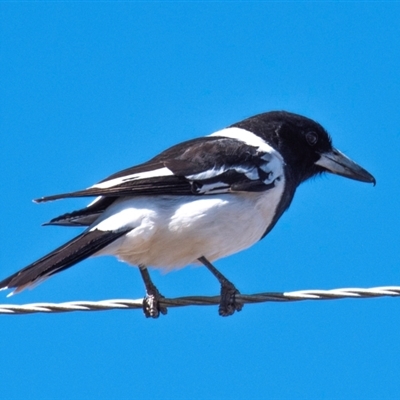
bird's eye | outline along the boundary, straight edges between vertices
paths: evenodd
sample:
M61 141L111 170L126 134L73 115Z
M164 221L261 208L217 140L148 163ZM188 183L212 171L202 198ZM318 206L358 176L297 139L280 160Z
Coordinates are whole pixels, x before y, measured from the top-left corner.
M314 146L318 141L318 137L317 133L313 132L309 132L306 134L306 138L307 142L310 146Z

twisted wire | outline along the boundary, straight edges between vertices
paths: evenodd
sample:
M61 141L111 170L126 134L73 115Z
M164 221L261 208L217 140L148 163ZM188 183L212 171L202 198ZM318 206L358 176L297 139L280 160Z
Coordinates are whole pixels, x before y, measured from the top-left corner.
M348 298L357 299L379 297L393 297L400 296L400 286L381 286L383 287L363 288L344 288L328 290L304 290L288 292L272 292L253 294L248 295L244 294L240 294L236 295L236 301L243 304L247 304L269 302L288 302L310 300L330 300ZM0 314L12 314L10 315L40 313L57 313L79 311L100 311L120 309L142 309L143 299L109 299L111 300L93 301L77 301L58 303L34 303L21 305L11 304L0 304ZM169 298L164 298L159 301L162 306L171 307L218 305L220 301L220 296L185 296L187 297Z

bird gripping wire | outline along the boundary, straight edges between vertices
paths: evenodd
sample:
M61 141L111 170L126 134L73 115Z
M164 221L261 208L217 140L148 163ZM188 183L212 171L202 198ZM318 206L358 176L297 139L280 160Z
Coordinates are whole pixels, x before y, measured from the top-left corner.
M400 286L380 286L382 287L364 288L345 288L326 290L304 290L288 292L272 292L253 294L249 295L241 294L236 294L236 301L243 304L270 302L288 302L310 300L330 300L348 298L355 298L360 299L378 297L396 297L400 296ZM94 311L137 309L142 309L143 299L109 299L111 300L93 301L78 301L59 303L34 303L22 305L8 304L0 304L0 314L12 314L10 315L40 313L55 313L79 311ZM168 298L164 298L159 301L161 305L169 308L176 307L191 306L218 305L220 301L220 296L186 296L188 297Z

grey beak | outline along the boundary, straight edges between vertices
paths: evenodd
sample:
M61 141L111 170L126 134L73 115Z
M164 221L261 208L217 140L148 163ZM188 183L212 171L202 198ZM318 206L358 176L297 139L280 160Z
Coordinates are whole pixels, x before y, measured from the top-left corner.
M376 184L375 178L368 172L345 155L338 150L333 148L330 152L322 153L319 160L314 163L324 168L329 172L352 179L364 182Z

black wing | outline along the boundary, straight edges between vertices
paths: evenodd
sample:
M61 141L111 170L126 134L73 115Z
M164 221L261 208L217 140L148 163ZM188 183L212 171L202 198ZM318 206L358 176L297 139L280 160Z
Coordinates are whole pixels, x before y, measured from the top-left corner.
M67 226L71 227L88 226L92 224L118 197L105 197L101 196L97 198L87 206L85 208L64 214L53 219L43 224L44 226L51 225Z
M257 147L248 145L235 139L215 136L196 139L182 143L168 149L146 163L129 168L112 175L89 188L84 190L39 198L35 202L41 202L70 197L78 197L101 196L108 197L146 195L195 195L242 191L264 191L274 186L274 179L277 177L272 169L271 162L274 156L269 153L260 151Z

